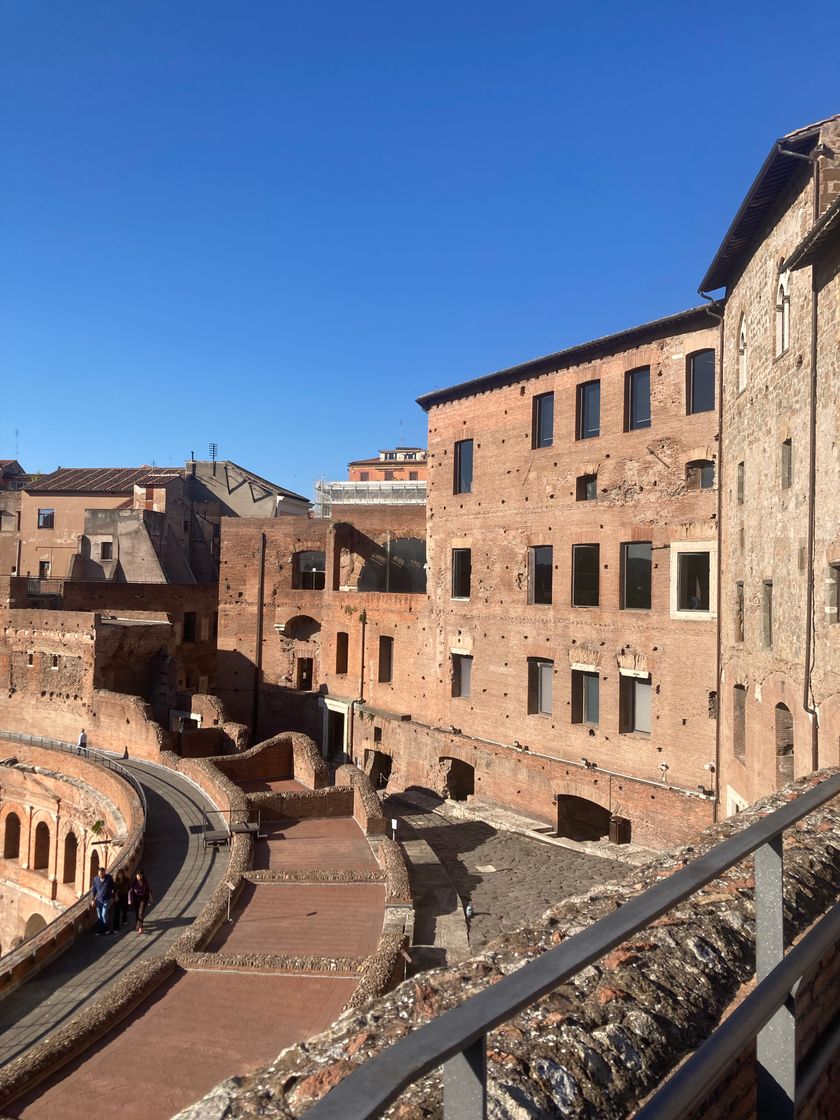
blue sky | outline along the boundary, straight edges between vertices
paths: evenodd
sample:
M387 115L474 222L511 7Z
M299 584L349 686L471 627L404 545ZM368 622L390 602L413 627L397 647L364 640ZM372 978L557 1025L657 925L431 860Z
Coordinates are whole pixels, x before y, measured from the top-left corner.
M840 66L814 45L840 42L840 5L742 2L724 9L666 3L419 3L145 0L0 0L0 458L19 456L30 471L77 465L177 464L216 441L221 455L308 495L317 476L344 477L347 461L399 443L425 443L425 416L414 402L418 394L697 304L696 288L743 195L777 135L840 110Z

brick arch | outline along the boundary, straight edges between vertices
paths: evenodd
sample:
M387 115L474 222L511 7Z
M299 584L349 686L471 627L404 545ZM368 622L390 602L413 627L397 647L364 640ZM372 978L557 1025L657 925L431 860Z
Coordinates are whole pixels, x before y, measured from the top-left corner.
M33 827L31 833L31 870L49 873L50 863L53 844L53 833L47 821L41 820L37 822L33 821Z
M83 846L77 833L74 829L68 828L64 833L61 846L61 861L60 882L71 884L75 884L83 850Z
M0 836L2 836L2 850L3 858L20 860L21 850L26 849L24 827L27 821L23 811L16 806L4 806L4 811L0 819ZM18 824L16 828L11 822L12 816Z
M566 796L577 797L589 801L611 812L611 798L609 784L606 778L595 781L591 779L589 781L572 778L552 779L552 791L555 796Z

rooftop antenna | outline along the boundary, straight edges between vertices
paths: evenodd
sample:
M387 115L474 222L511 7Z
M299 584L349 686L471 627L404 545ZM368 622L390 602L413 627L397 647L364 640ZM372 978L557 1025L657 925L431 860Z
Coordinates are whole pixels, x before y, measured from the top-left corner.
M209 451L212 463L213 464L212 471L214 478L216 473L216 458L218 450L218 444L212 441L209 445Z
M20 444L19 437L20 433L18 428L15 428L15 456L16 460L19 460L20 454L20 449L19 451Z

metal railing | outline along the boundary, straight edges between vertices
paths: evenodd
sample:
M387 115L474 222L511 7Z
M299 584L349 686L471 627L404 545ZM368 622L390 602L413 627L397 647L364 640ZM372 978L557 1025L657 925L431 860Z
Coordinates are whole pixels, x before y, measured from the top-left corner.
M485 1120L487 1103L486 1034L561 985L747 857L755 853L756 969L759 985L730 1018L661 1089L639 1115L639 1120L681 1120L714 1086L714 1079L753 1038L757 1037L758 1115L763 1120L794 1120L796 1100L814 1080L836 1049L827 1049L797 1083L794 1018L790 1000L803 973L824 954L840 933L840 908L836 907L786 957L784 953L782 832L840 793L839 773L719 845L578 934L379 1053L347 1077L306 1113L307 1120L375 1120L409 1086L436 1068L444 1066L444 1115L447 1120Z

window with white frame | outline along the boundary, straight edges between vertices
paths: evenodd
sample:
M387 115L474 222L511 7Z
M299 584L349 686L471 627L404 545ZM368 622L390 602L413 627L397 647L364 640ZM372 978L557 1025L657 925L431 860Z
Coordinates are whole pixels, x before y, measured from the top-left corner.
M670 570L670 613L672 618L690 618L706 620L716 617L717 582L716 563L717 550L715 542L676 541L670 544L671 565Z
M622 674L620 678L620 709L619 714L620 732L624 733L649 735L651 730L651 699L652 689L650 676L628 675Z

